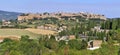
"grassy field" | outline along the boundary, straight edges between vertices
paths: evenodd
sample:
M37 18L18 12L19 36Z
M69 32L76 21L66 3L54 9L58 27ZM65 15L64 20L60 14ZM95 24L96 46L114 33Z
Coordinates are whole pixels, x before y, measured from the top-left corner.
M22 35L28 35L32 38L39 37L40 35L41 34L36 34L23 29L0 29L0 36L3 36L1 37L6 36L15 36L20 37Z

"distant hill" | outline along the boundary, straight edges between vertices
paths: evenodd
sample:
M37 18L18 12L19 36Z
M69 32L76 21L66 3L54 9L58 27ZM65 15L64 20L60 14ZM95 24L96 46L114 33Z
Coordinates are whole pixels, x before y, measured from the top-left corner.
M23 13L12 12L4 11L0 10L0 20L4 19L7 20L13 19L17 19L17 15L18 16Z

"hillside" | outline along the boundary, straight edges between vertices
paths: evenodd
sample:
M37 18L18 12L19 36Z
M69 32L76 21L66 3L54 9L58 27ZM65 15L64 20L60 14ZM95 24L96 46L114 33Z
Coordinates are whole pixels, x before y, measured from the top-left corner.
M12 12L4 11L0 10L0 20L4 19L8 20L13 19L17 19L17 16L21 14L22 13Z

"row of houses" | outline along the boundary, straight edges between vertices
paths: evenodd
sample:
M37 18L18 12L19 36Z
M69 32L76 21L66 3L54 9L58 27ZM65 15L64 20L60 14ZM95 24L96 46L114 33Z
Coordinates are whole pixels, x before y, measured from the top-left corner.
M13 25L11 21L7 20L2 20L2 25L1 23L0 27L14 27L16 25Z

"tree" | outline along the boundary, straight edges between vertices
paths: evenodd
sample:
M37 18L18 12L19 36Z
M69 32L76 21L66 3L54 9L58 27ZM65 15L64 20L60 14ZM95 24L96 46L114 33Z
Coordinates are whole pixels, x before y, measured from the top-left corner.
M11 42L12 40L8 38L6 38L2 41L5 42Z
M56 40L56 39L54 35L51 35L50 38L50 40Z
M66 45L66 41L62 40L60 41L59 42L59 48L60 48Z
M68 43L68 44L71 50L72 49L76 49L76 47L78 44L78 41L76 40L70 40ZM76 43L77 43L77 44L76 44Z
M120 55L120 49L119 47L118 55Z
M56 41L49 41L51 40L45 42L45 47L52 50L57 50L58 46L58 42Z
M116 30L117 26L117 24L116 20L113 19L112 22L112 29L115 30Z
M87 49L88 44L87 43L85 40L82 40L81 45L81 49Z
M50 39L46 41L45 42L45 47L46 47L53 50L57 50L59 46L57 41L56 40L54 35L51 35Z
M29 36L28 35L24 35L22 36L21 37L21 41L25 41L29 40Z

